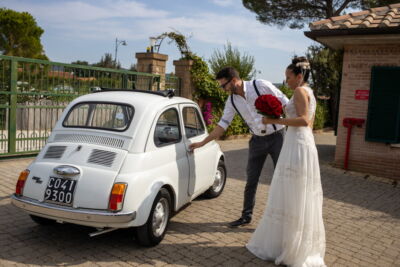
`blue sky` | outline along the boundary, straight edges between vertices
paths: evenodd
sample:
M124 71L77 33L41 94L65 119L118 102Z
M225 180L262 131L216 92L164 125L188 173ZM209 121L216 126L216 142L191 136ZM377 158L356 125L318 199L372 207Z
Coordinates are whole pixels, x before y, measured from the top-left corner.
M284 78L284 71L294 54L303 55L312 41L304 36L303 30L296 30L267 26L258 22L255 18L255 14L244 8L241 0L86 0L0 0L0 6L19 11L27 11L35 17L38 25L44 29L42 40L46 55L53 61L68 63L78 60L83 60L92 63L98 62L105 53L110 53L114 56L116 38L127 41L127 46L118 46L118 59L124 67L128 68L136 62L135 52L144 52L149 44L149 37L158 35L164 32L176 30L190 37L188 41L191 50L198 55L208 60L216 48L222 50L224 45L229 41L242 52L255 57L255 67L259 72L256 77L276 82L282 82ZM167 72L174 72L172 61L178 59L180 55L174 43L169 44L164 40L159 52L168 55Z

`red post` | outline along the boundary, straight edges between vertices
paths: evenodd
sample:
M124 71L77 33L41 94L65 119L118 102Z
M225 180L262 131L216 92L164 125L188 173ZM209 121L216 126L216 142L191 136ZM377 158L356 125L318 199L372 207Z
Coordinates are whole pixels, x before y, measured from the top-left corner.
M350 141L352 125L349 125L348 129L347 127L347 138L346 147L344 163L344 169L347 170L348 168L348 162L350 146Z
M345 154L344 165L344 169L346 170L348 169L348 165L350 146L351 132L352 126L354 126L361 127L362 125L365 121L364 119L350 118L344 118L343 121L343 126L347 128L348 129L347 136L346 149Z

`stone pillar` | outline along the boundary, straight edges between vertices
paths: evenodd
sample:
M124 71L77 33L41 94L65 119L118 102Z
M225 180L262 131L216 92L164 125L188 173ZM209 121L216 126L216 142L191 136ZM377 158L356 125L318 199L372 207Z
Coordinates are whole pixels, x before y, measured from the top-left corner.
M166 62L168 59L168 55L156 53L136 53L137 62L136 67L138 72L142 72L160 75L161 76L160 83L160 90L164 90L165 88L165 78L166 66ZM157 90L157 88L153 86L153 90Z
M175 67L175 75L181 79L180 94L180 96L191 99L193 99L193 93L195 89L195 88L192 82L190 70L191 70L193 64L193 60L181 59L182 60L177 60L173 61L173 63Z

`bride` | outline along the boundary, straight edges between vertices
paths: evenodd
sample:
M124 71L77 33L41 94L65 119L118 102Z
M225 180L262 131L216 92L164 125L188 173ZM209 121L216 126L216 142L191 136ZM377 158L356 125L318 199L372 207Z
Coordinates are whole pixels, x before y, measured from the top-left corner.
M283 264L293 267L317 267L326 266L323 259L325 252L325 232L322 215L322 203L323 199L318 158L312 130L316 107L316 101L312 90L306 83L310 73L310 65L305 57L298 57L293 59L291 64L286 69L286 80L289 87L294 90L294 94L285 108L286 118L274 119L263 117L263 124L280 124L289 126L286 133L283 146L277 163L270 188L267 204L264 214L249 242L246 246L248 250L261 259L275 261L275 264Z

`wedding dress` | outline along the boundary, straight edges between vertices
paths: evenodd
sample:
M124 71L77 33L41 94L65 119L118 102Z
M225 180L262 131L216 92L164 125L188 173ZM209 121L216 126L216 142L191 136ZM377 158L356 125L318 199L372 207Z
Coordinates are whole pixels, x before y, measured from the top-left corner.
M293 267L317 267L326 266L323 259L325 252L325 232L322 215L322 205L323 199L318 156L311 127L293 127L289 126L287 130L282 148L274 173L269 192L266 208L263 216L249 242L246 246L248 250L261 259L275 261L276 265L283 264ZM316 101L311 88L303 87L309 95L309 119L313 119L316 109ZM291 118L297 117L293 96L285 108L286 117Z

